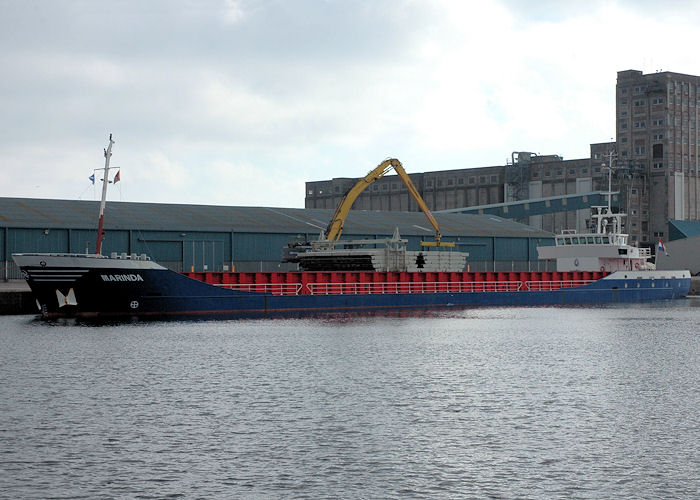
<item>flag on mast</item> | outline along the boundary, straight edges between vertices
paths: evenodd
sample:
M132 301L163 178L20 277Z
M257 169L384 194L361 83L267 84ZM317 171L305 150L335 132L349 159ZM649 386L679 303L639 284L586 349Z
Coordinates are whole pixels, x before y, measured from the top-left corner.
M115 184L120 181L120 169L115 176L113 182Z
M92 184L94 185L95 181L95 174L93 173L89 178Z
M669 256L668 252L667 252L664 244L662 240L660 239L659 238L658 247L658 251L661 252L665 252L663 253L667 256Z

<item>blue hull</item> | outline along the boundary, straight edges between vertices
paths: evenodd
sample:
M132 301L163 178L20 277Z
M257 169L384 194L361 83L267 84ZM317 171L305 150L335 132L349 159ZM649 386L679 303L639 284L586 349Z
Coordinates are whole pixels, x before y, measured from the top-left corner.
M54 281L37 278L39 271L46 273L52 270L24 268L28 276L27 280L45 317L133 317L224 315L228 317L247 317L277 315L297 315L333 312L434 308L441 307L496 306L594 305L658 301L685 297L690 289L690 275L685 273L680 277L664 277L658 272L649 272L649 278L627 277L619 272L586 285L549 291L517 291L449 293L406 293L327 295L276 295L265 293L236 291L204 283L166 269L141 269L122 280L105 280L104 276L124 276L124 269L88 271L73 281ZM72 289L76 303L61 303L61 297L68 296Z

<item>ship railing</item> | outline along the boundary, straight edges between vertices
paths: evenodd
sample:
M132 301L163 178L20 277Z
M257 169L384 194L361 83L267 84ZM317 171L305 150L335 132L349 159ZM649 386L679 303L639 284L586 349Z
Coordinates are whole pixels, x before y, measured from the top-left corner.
M235 284L214 284L218 287L241 291L253 292L270 293L273 295L300 295L302 288L302 283L252 283L246 284L239 283Z
M563 288L573 288L591 283L596 280L560 280L556 281L477 281L455 282L385 282L373 283L369 282L343 283L334 282L324 283L306 283L306 293L314 295L346 295L369 294L392 294L459 293L525 291L551 291ZM303 287L302 283L239 283L235 284L214 284L219 287L249 292L269 293L273 295L298 295L302 293Z
M525 290L530 291L551 291L563 288L572 288L592 283L597 280L562 280L558 281L525 281Z
M362 294L399 294L404 293L413 294L438 293L498 292L519 291L522 287L522 281L485 281L481 282L392 282L370 283L309 283L305 286L311 295L328 295L345 294L349 295Z

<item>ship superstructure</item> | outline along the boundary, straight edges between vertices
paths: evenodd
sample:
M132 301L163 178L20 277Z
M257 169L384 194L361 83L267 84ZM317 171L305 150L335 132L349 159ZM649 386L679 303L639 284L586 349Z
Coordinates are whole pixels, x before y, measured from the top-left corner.
M648 261L651 257L651 252L649 248L642 248L628 244L629 235L622 232L624 218L628 215L620 212L613 212L611 206L612 195L617 193L611 191L612 167L606 167L608 171L608 191L604 193L607 198L607 206L594 206L591 218L590 231L581 233L571 230L564 230L555 237L555 245L538 247L538 254L540 259L556 259L556 268L558 272L571 271L598 271L602 272L651 270L655 269L655 265Z

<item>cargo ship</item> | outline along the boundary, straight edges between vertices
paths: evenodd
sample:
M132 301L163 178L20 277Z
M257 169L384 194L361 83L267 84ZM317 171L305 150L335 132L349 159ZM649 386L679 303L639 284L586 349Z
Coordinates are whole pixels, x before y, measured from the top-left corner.
M347 194L323 235L305 251L295 255L301 271L240 273L230 272L177 273L155 262L144 254L101 254L106 189L113 141L110 134L109 146L105 151L105 171L95 254L13 253L13 258L29 284L42 317L86 317L99 318L189 316L249 317L277 315L301 315L331 312L386 310L413 310L444 307L499 306L589 305L658 301L686 297L690 288L690 271L654 270L650 250L627 245L627 236L620 231L623 214L613 213L610 207L595 207L595 228L589 233L564 232L556 236L554 246L539 247L540 258L557 260L557 272L469 272L465 268L467 254L445 251L446 255L437 255L451 243L441 241L437 223L427 209L423 209L436 231L435 241L425 243L429 250L408 252L398 232L385 241L386 247L363 249L361 242L351 241L351 249L339 249L342 226L352 203L361 190L391 168L395 168L405 182L410 182L397 159L386 160L359 182L360 188Z

